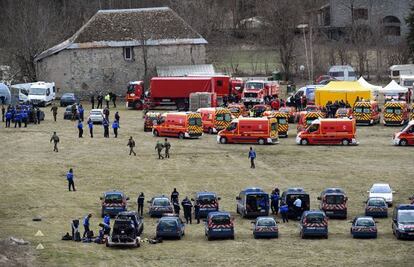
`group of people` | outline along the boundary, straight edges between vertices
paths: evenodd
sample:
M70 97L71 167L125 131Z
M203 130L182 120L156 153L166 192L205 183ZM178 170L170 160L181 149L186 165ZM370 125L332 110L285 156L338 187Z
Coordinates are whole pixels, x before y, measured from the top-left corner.
M168 141L166 137L163 143L159 141L158 140L155 146L155 150L157 150L158 154L158 159L170 158L169 149L170 151L171 145ZM162 150L165 149L165 153L166 154L162 155Z
M28 122L32 122L35 124L39 124L42 119L42 113L40 109L31 105L18 105L14 106L10 105L6 108L3 104L1 108L2 116L2 122L5 122L5 127L10 128L13 121L14 123L14 128L20 127L27 127Z
M347 102L349 101L340 100L339 102L338 100L334 102L330 101L328 101L325 107L322 107L322 111L326 113L328 118L335 118L336 113L339 108L351 108L351 105ZM359 101L359 100L360 99L356 100Z
M105 108L103 111L104 116L102 121L102 125L104 129L104 138L109 138L109 128L110 124L109 119L109 109ZM112 123L112 127L115 139L116 138L118 137L118 130L120 127L120 116L118 111L116 111L114 115L114 120ZM76 126L78 130L79 139L83 137L83 126L84 128L83 121L83 115L78 121ZM93 138L94 123L91 118L88 118L87 124L89 129L90 137Z
M106 108L110 109L109 105L111 101L113 103L113 107L116 108L116 102L117 96L115 93L109 92L106 94L104 96L102 92L99 92L96 98L97 102L97 106L96 107L97 109L101 108L102 110L103 106L103 102L105 99L106 104ZM90 102L93 110L95 107L95 94L93 93L91 93L90 98Z

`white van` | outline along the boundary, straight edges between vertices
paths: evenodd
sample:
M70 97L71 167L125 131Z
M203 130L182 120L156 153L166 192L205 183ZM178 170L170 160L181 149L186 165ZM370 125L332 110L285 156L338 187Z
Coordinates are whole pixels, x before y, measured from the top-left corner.
M414 75L400 75L399 83L401 87L402 86L405 87L411 90L413 90L414 84Z
M400 76L405 75L414 75L414 64L405 64L403 65L394 65L389 68L390 72L390 78L398 82L400 78Z
M54 82L50 83L44 82L34 82L36 83L31 83L30 86L28 97L28 101L32 103L33 105L44 106L51 104L54 99L55 99L56 95L56 91L55 84Z
M354 70L350 65L337 65L335 66L331 66L327 74L333 77L337 80L342 81L353 81L357 80L356 72Z

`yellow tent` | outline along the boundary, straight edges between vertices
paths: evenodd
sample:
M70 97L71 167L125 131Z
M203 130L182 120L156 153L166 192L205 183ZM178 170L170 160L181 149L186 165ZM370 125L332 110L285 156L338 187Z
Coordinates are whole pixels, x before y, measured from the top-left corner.
M331 81L325 87L316 88L315 93L315 101L316 105L322 106L326 105L328 101L334 102L342 100L349 103L353 107L354 104L357 98L367 100L372 100L372 89L364 87L357 81Z

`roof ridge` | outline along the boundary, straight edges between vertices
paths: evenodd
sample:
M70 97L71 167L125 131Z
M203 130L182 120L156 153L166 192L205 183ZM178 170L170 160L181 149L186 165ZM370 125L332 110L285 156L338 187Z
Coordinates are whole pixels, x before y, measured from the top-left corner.
M140 8L122 9L106 9L98 10L96 14L101 13L114 13L133 12L140 12L155 11L172 10L168 7L151 7L149 8Z

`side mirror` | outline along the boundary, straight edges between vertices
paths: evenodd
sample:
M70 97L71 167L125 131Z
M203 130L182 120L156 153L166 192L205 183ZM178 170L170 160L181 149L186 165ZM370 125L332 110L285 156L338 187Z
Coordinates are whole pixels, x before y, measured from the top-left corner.
M317 200L321 200L321 197L317 197Z

